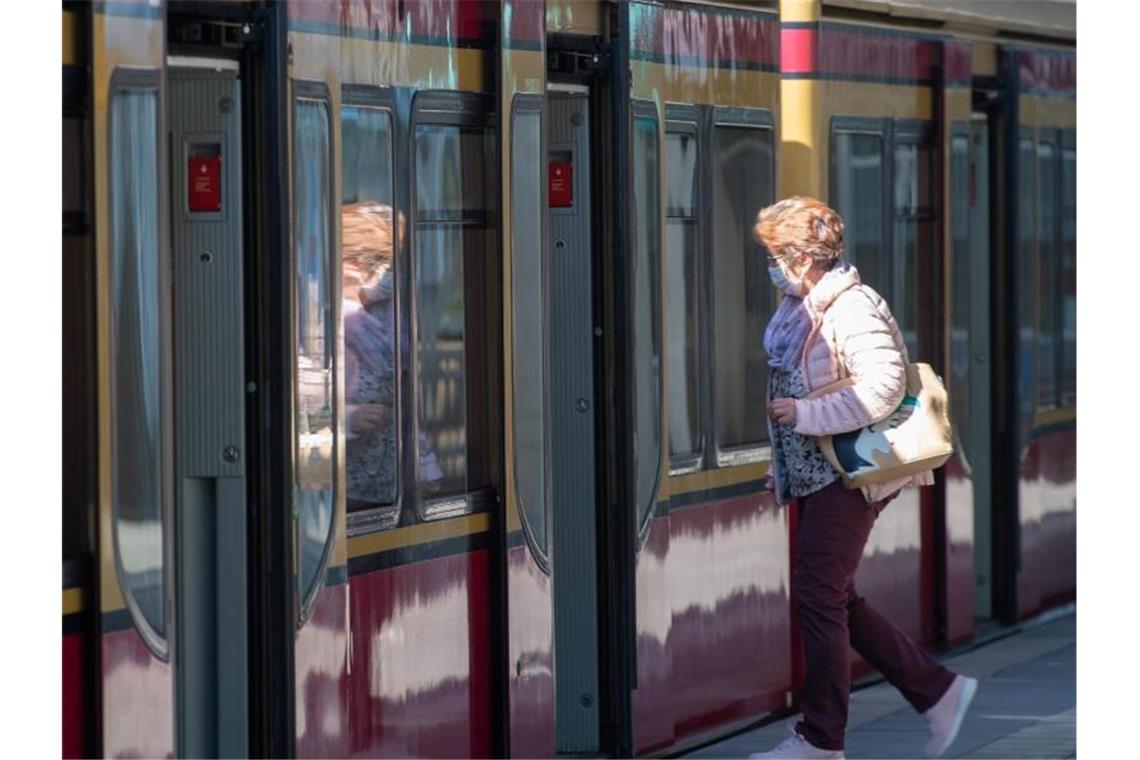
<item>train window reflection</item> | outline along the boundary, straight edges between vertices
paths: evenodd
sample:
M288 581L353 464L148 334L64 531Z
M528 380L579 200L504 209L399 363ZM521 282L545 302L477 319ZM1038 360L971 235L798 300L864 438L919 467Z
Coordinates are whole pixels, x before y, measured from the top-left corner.
M951 141L950 174L950 213L952 294L950 319L951 385L951 400L954 426L957 437L956 444L960 450L970 445L970 345L969 340L970 316L970 243L969 214L970 196L969 189L970 175L969 136L956 134ZM961 453L968 463L971 451L966 448Z
M932 254L934 229L932 200L933 194L933 153L927 146L911 143L899 143L894 146L893 176L894 194L893 254L890 291L879 291L889 296L894 315L904 336L909 355L917 358L919 349L918 341L919 321L918 303L923 293L922 281L919 276L920 263Z
M699 465L699 456L704 444L700 410L701 386L701 340L699 295L701 278L699 268L697 191L698 176L697 165L698 146L695 135L687 133L667 133L666 138L667 209L666 230L667 240L665 269L667 300L666 330L670 456L686 458L676 463L680 469L690 469Z
M495 407L488 400L495 397L495 307L491 295L495 274L493 257L497 247L494 222L495 133L489 129L430 124L417 127L415 141L416 222L414 267L419 431L418 488L424 517L442 516L467 508L467 502L453 498L489 489L493 464Z
M160 249L158 177L158 93L154 87L114 90L110 107L110 274L111 304L109 344L112 435L112 494L115 523L115 542L121 582L145 639L165 637L164 473L165 463L164 385L162 363L165 341L162 313L162 268L166 261Z
M768 369L762 346L763 328L774 306L773 291L769 284L765 257L759 244L753 240L751 230L757 211L775 201L775 186L772 130L719 124L713 130L712 213L713 317L716 328L713 332L715 437L721 463L730 465L735 455L767 442L767 428L763 404L754 403L756 391L767 387Z
M661 458L660 405L661 401L660 352L660 206L659 129L655 116L635 116L633 123L633 187L635 248L633 252L632 289L633 450L636 473L634 496L638 511L639 525L644 525L654 508Z
M331 193L329 115L325 102L298 98L295 107L294 151L294 191L295 363L295 449L294 512L297 516L299 552L298 579L303 608L308 607L318 588L331 537L334 509L337 416L335 406L334 354L336 331L334 323L332 238L330 232Z
M342 200L341 223L342 323L344 346L346 501L348 511L377 510L368 523L377 529L390 528L398 523L399 377L402 357L396 357L407 341L397 340L396 275L405 226L403 216L397 219L392 207L391 125L389 112L380 109L351 106L342 109Z

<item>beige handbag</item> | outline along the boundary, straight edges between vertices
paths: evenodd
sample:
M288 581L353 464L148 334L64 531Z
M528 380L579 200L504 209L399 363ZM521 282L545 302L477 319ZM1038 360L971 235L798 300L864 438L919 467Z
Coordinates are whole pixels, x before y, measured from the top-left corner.
M819 437L818 442L824 455L840 475L848 489L856 489L879 483L901 479L941 467L953 453L952 434L948 408L948 394L941 380L928 364L907 364L907 386L905 396L897 409L884 420L853 432ZM853 378L848 377L810 394L807 398L814 399L855 384Z

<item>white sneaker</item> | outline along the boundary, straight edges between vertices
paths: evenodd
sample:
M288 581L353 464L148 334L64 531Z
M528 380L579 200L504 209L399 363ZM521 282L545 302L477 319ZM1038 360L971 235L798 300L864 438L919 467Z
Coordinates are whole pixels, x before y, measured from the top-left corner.
M930 727L931 737L925 748L925 756L929 758L939 758L950 746L957 736L969 706L977 691L978 683L976 679L958 675L942 698L924 714L927 718Z
M828 750L817 748L796 732L793 724L790 728L790 735L774 748L766 752L749 755L749 759L786 760L844 760L844 753L840 750Z

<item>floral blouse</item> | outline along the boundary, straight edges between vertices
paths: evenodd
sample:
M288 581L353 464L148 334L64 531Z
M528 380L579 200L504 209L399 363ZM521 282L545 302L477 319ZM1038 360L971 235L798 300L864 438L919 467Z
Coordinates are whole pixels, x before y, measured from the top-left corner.
M793 427L772 422L772 449L781 477L780 483L784 499L805 497L820 490L836 481L839 477L836 471L824 456L815 438L796 433ZM807 389L800 370L789 372L772 366L771 371L770 399L781 398L801 399L807 395Z

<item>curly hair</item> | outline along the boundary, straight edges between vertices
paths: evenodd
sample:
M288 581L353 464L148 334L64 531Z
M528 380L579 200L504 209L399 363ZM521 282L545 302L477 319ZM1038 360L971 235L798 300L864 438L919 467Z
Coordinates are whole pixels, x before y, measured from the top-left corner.
M390 266L394 255L393 224L393 210L390 206L370 201L364 201L345 205L342 209L342 261L355 262L366 279L371 277L384 265Z
M763 209L758 213L752 232L754 239L765 246L773 257L786 260L800 254L810 257L816 266L828 266L842 257L844 248L844 224L839 214L819 200L805 196L791 196Z

